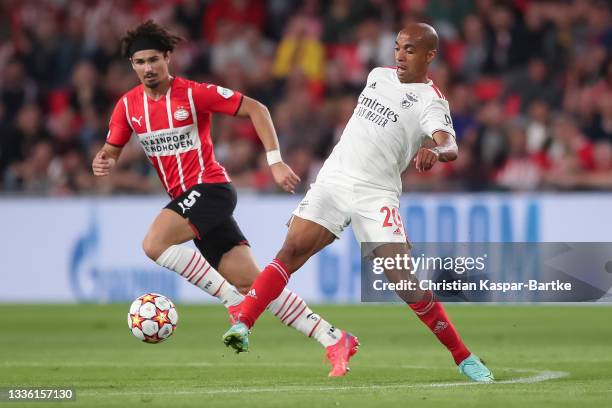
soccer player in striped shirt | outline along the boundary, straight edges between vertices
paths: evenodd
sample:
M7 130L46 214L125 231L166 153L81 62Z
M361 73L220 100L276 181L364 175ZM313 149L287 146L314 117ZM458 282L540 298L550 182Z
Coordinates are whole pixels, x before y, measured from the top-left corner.
M123 55L128 58L141 83L123 95L117 103L111 117L105 145L95 156L92 165L95 176L109 175L124 146L132 136L137 137L149 161L156 171L171 200L154 220L142 242L145 254L160 265L177 273L194 285L220 300L229 312L231 322L236 320L239 306L259 271L247 241L233 217L237 199L235 191L225 170L215 159L210 133L212 113L249 117L267 152L268 162L275 181L285 191L292 192L299 179L281 157L277 138L268 109L260 103L238 92L212 84L199 83L170 75L168 67L172 50L181 39L149 20L128 32L121 42ZM299 296L285 288L267 308L284 323L321 342L333 367L329 376L340 376L346 374L348 354L338 351L344 331L337 329L311 310ZM181 245L192 239L199 251ZM358 351L356 343L349 353Z

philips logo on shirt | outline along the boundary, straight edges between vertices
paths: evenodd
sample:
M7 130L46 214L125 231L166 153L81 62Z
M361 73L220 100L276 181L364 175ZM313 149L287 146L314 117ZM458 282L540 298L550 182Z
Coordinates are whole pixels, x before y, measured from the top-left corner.
M149 156L168 156L187 152L200 146L200 141L198 134L194 125L188 125L182 127L170 129L166 129L139 134L140 142L145 152Z
M358 99L358 104L355 113L356 116L361 117L374 123L384 128L390 120L392 122L397 122L400 116L390 108L379 102L377 99L366 96L362 93Z

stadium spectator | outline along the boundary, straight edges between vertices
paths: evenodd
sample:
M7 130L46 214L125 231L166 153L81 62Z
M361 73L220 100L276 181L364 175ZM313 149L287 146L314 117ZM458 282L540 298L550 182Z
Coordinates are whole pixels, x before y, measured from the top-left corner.
M539 187L543 173L543 164L537 154L532 154L528 153L527 135L525 131L525 126L521 123L516 123L511 125L508 134L508 152L503 164L495 171L494 180L498 186L505 189L522 191L527 190L535 190Z
M302 17L298 16L288 23L287 31L281 40L278 46L274 68L274 73L277 78L285 78L289 76L293 70L300 69L309 81L323 81L324 69L325 51L312 29L308 24L308 20Z
M501 167L513 162L517 154L542 159L541 189L606 189L606 183L588 181L556 182L578 176L606 173L604 154L612 136L612 18L610 2L596 0L496 2L462 0L458 1L318 0L267 1L261 0L183 0L170 2L119 0L59 1L0 2L0 131L0 178L3 192L38 192L42 194L137 193L160 191L137 147L123 158L119 175L110 181L89 183L81 173L81 165L106 136L110 103L136 84L128 64L119 57L118 39L128 26L152 17L189 40L173 54L172 72L249 92L270 107L284 151L295 153L300 165L308 163L314 173L353 110L364 79L372 66L393 65L392 52L387 52L395 31L406 21L424 20L432 23L441 35L440 57L429 73L449 100L461 153L454 164L441 167L444 177L407 174L403 182L408 189L439 190L479 190L493 188L525 189L524 184L499 184ZM214 121L219 159L234 172L240 187L265 192L276 190L261 168L261 149L248 125L221 120ZM508 132L522 122L525 144L518 144L519 130ZM32 157L42 158L34 165Z
M6 190L14 190L27 189L28 179L32 179L31 173L34 172L32 168L33 162L27 163L29 157L35 156L38 157L47 156L46 153L53 154L52 146L50 143L50 135L43 125L41 112L37 105L33 104L27 104L20 108L16 116L13 129L6 129L6 132L2 134L2 163L0 167L5 169L4 177ZM38 150L34 154L33 150Z
M519 98L520 110L523 114L532 102L539 100L545 102L548 107L557 108L560 101L560 91L554 78L551 78L548 68L544 60L539 57L534 57L528 61L526 69L519 71L513 78L508 81L506 92L506 96L515 95Z
M469 15L463 20L462 29L464 38L464 42L457 45L462 48L462 54L460 70L466 78L473 81L478 79L483 71L485 60L487 56L487 52L484 29L482 20L475 15Z

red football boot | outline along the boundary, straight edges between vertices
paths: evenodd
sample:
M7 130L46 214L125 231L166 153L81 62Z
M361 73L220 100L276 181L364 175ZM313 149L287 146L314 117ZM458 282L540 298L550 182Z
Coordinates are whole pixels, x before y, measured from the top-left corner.
M236 324L238 321L238 319L242 302L241 303L228 307L227 309L229 316L229 320L232 325Z
M355 355L358 350L360 344L357 337L356 337L350 333L343 331L340 340L335 344L326 348L326 356L332 366L332 370L328 374L329 377L335 377L344 376L349 370L348 363L351 357Z

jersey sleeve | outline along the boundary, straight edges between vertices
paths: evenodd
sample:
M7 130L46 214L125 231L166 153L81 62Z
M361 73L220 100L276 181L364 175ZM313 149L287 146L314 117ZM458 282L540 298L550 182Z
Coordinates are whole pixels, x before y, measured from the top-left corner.
M370 86L376 79L376 77L378 73L379 67L374 67L369 73L366 80L366 86Z
M426 106L421 113L420 124L422 131L431 138L436 131L444 131L455 137L455 132L453 128L452 121L450 114L449 105L446 100L439 98L434 98L429 105Z
M197 111L204 112L210 112L221 113L231 115L236 115L240 107L243 97L242 93L219 86L213 84L197 83L193 89L193 93L194 103Z
M109 130L106 139L106 143L119 147L123 147L129 140L132 133L132 130L127 120L125 103L122 97L116 105L111 116L109 124Z

